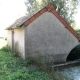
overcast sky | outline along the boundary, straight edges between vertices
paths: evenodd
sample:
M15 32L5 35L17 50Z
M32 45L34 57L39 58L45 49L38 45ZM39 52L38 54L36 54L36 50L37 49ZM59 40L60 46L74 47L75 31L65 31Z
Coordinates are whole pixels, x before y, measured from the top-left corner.
M6 27L10 25L18 18L25 15L26 13L26 7L24 3L24 0L0 0L0 29L4 29Z
M4 29L10 25L17 19L22 16L25 16L26 12L26 8L25 3L24 5L25 0L0 0L0 32L3 28ZM78 9L78 13L75 17L75 19L77 23L78 26L80 26L80 9Z
M77 26L80 30L80 5L77 10L77 14L74 16L76 23Z

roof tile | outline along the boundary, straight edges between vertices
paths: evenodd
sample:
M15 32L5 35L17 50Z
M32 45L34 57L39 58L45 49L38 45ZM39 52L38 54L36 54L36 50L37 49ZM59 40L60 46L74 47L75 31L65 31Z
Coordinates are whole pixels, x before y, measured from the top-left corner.
M62 23L74 36L80 41L80 37L73 29L64 19L60 16L52 6L50 2L46 7L43 8L35 14L27 19L20 23L20 26L22 24L26 26L28 25L42 14L47 11L51 11L49 12L53 13L53 15L55 15ZM11 28L13 25L7 28L7 29Z

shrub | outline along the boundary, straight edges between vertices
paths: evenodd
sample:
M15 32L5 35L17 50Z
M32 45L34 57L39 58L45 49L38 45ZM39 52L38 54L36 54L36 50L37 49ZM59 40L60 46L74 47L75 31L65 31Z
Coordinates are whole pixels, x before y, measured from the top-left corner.
M37 65L40 71L43 71L49 74L51 80L68 80L66 79L57 72L59 71L54 70L54 64L52 63L48 63L46 60L47 56L38 55L38 58L34 57L28 57L27 60L29 60L28 64ZM52 58L53 60L53 57Z
M49 75L43 71L39 71L35 66L36 69L31 70L27 68L29 67L30 69L30 65L28 64L28 60L26 60L26 61L22 59L19 57L15 57L9 52L0 51L0 80L50 80ZM32 66L31 68L33 68Z
M23 60L19 57L15 57L10 53L12 53L10 48L8 47L10 46L5 46L7 47L3 47L0 52L0 62L1 60L0 65L0 79L3 80L65 80L64 78L57 73L54 69L54 65L52 63L51 65L46 62L46 57L44 57L40 55L39 54L39 58L35 58L29 57L28 59L24 60Z
M75 31L78 33L76 34L80 35L80 29Z
M7 52L11 52L11 48L7 45L5 46L3 46L0 50L3 51Z

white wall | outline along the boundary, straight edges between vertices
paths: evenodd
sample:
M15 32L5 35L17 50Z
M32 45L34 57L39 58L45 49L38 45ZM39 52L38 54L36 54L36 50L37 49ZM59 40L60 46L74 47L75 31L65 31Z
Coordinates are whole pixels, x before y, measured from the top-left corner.
M11 48L12 50L12 30L7 30L7 42L8 44Z
M23 57L25 60L25 49L24 36L24 28L20 28L18 29L14 29L14 48L15 46L16 41L18 44L18 50L20 54L19 55Z

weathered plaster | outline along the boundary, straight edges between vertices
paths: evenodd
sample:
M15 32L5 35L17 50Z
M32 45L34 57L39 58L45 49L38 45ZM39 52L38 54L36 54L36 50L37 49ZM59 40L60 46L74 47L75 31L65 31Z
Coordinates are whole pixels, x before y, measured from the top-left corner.
M30 24L26 27L25 28L25 41L26 41L25 43L26 57L29 56L38 56L39 54L45 56L47 55L55 57L54 58L54 62L65 62L67 57L67 56L72 49L77 45L80 43L78 42L77 38L75 38L73 34L66 28L65 27L53 14L49 12L45 12ZM50 59L49 57L48 60Z

